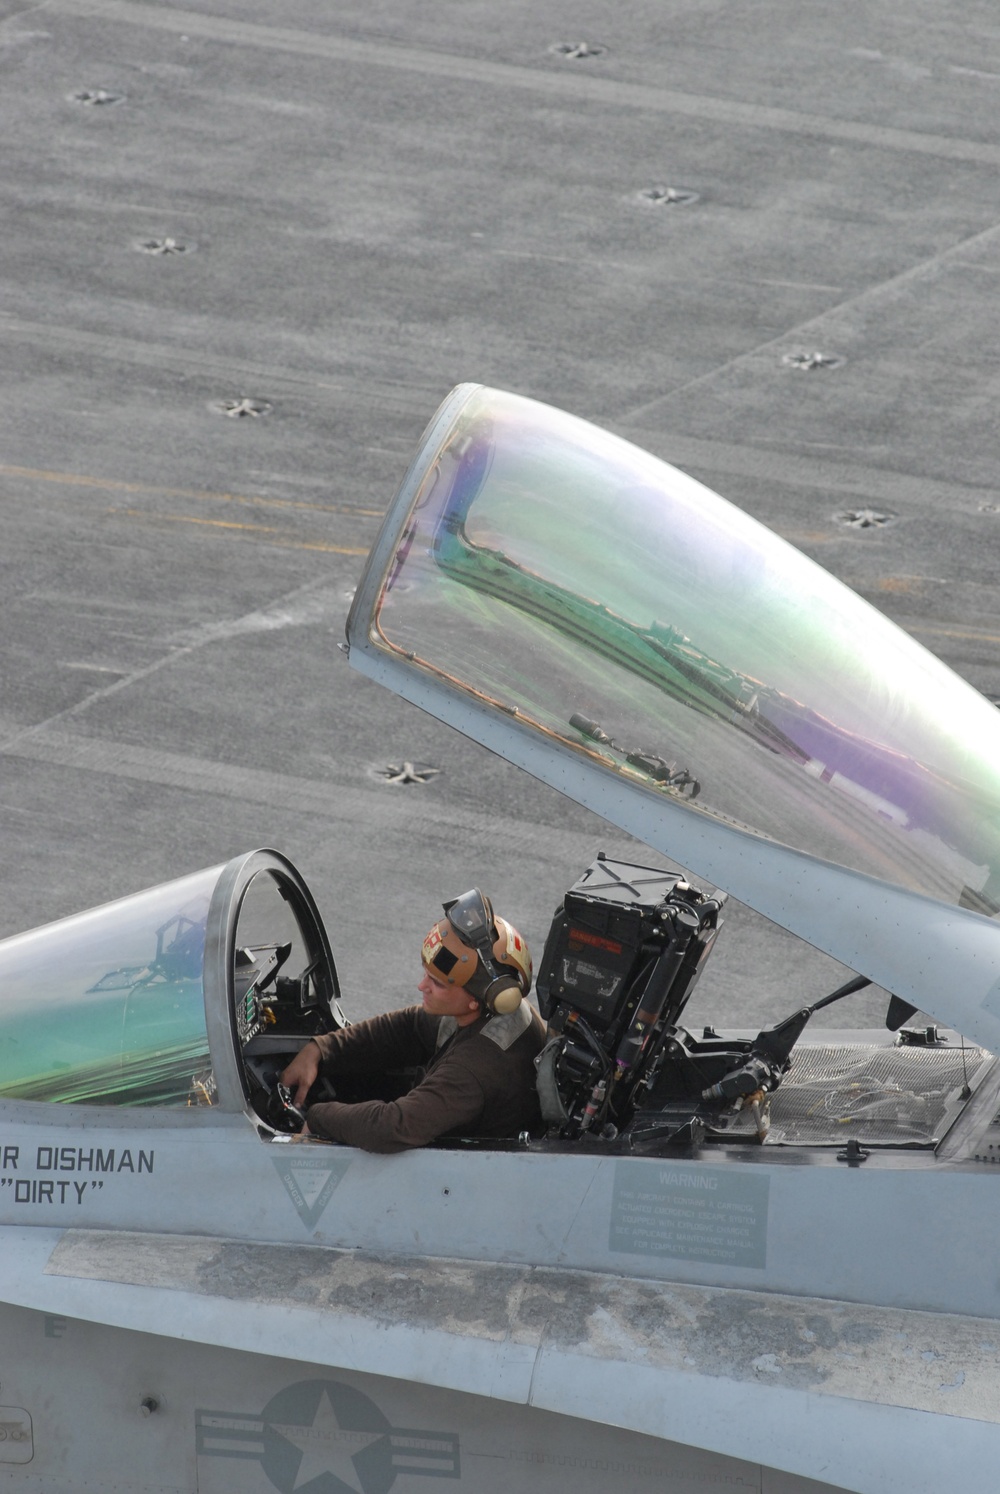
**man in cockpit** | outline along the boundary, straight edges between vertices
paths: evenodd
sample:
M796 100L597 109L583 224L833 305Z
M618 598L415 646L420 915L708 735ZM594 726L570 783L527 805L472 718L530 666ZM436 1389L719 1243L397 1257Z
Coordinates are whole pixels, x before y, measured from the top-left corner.
M280 1076L300 1109L318 1076L364 1076L417 1067L419 1080L397 1100L327 1101L308 1106L305 1133L379 1153L423 1146L440 1137L508 1138L540 1126L534 1060L545 1041L545 1029L537 1010L526 1001L533 969L526 942L506 920L494 915L489 901L476 888L445 907L446 917L431 928L422 945L421 1004L380 1015L329 1034L311 1038Z

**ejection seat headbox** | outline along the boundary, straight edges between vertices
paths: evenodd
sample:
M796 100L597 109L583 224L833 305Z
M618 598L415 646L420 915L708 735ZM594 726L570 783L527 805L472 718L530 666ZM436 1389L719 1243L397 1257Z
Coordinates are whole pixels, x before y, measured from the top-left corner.
M600 855L566 893L550 928L535 985L542 1017L551 1022L561 1005L580 1011L595 1029L603 1031L613 1022L642 962L670 936L667 922L670 909L697 908L703 897L680 874L613 860ZM683 994L679 1008L668 1015L675 1023L690 995L711 944L695 940L688 954L695 968L677 986ZM720 894L713 894L713 908L718 909Z

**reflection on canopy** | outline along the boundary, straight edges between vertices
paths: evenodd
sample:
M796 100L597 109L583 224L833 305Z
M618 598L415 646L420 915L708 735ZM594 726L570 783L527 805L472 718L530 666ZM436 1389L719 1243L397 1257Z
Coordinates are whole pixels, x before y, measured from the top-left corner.
M991 914L1000 903L1000 720L992 706L875 610L780 539L699 484L642 451L573 417L512 395L478 388L468 397L437 449L425 453L426 469L380 599L372 640L505 709L651 792L683 798L696 810L862 872Z
M0 1097L125 1105L183 1105L210 1102L213 1094L203 992L205 928L211 897L222 868L212 868L0 943Z

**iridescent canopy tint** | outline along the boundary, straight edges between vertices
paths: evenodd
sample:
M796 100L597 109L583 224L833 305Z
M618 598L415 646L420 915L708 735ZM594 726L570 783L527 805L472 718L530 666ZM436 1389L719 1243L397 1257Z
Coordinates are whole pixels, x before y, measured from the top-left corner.
M421 454L414 501L380 594L370 634L375 646L530 725L563 750L583 755L654 796L668 796L697 813L939 900L992 914L1000 907L1000 717L992 705L873 608L781 539L695 481L634 446L562 412L509 394L473 387L437 444Z
M210 1061L203 990L203 971L206 919L221 867L216 867L0 942L0 1097L127 1105L204 1103L211 1095Z

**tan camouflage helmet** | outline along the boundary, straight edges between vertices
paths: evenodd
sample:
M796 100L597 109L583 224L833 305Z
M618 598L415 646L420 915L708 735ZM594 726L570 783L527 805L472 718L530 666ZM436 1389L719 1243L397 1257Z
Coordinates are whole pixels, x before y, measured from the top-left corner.
M499 1013L515 1010L530 988L532 977L532 961L526 941L507 920L494 914L492 955L500 976L510 976L512 984L505 981L494 997L489 989L497 984L494 975L485 968L475 949L463 941L447 919L441 920L430 929L423 942L421 953L422 962L433 978L447 985L467 990L469 994Z

